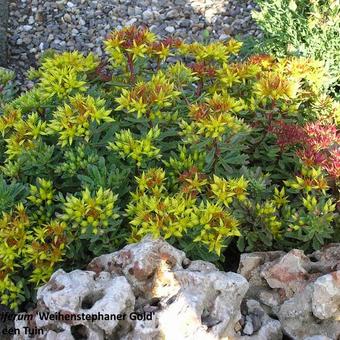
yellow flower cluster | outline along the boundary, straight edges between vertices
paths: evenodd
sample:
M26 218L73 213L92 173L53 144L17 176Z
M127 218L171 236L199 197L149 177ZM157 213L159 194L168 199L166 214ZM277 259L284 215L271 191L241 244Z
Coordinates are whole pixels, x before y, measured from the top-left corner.
M307 194L305 198L302 198L303 207L305 208L305 211L299 210L290 215L292 223L289 224L290 231L298 232L302 229L309 230L315 229L315 231L320 231L320 229L326 229L328 223L332 223L334 220L334 212L336 209L336 203L331 199L326 200L318 198L315 196ZM318 222L316 223L312 223L314 217Z
M214 251L219 256L223 247L223 242L227 237L240 236L241 234L238 228L239 223L237 219L232 216L230 212L224 210L224 209L220 204L207 202L202 202L195 210L196 214L193 215L193 217L195 224L201 226L200 234L192 241L197 242L201 242L208 246L210 252Z
M65 244L69 241L66 236L66 230L67 226L65 222L57 220L49 220L51 221L33 228L29 235L30 242L26 245L23 262L24 266L34 266L29 280L37 285L42 282L45 282L49 279L55 268L55 264L63 260L65 253Z
M242 43L231 38L228 42L222 42L218 41L205 45L195 42L191 44L187 44L183 43L179 48L180 54L192 56L198 61L203 61L207 62L209 61L213 61L221 63L226 62L231 54L236 55L239 51L242 46Z
M174 101L180 94L180 92L176 91L174 83L170 82L162 72L158 72L157 74L153 75L150 81L137 83L131 90L123 89L120 97L115 100L119 105L116 109L117 111L124 110L128 111L130 113L136 113L137 118L146 117L153 119L157 118L170 119L176 119L176 117L163 111L172 106Z
M247 182L244 178L225 180L215 176L211 184L208 179L202 177L197 173L188 173L187 177L183 179L185 183L183 189L171 195L166 188L165 172L161 169L149 169L136 179L138 184L137 191L131 195L132 199L127 208L127 214L131 220L132 230L130 241L136 241L147 234L151 234L155 237L172 238L192 237L193 242L202 242L211 250L219 255L227 237L240 236L240 232L237 227L239 223L228 208L233 198L242 201L246 199ZM209 189L209 185L212 192L211 198L200 200L197 195L191 195L194 191L200 194Z
M295 176L295 180L288 180L284 182L286 186L299 191L306 191L307 193L313 190L321 190L325 194L327 189L329 188L327 181L322 172L322 168L317 168L302 166L301 175L299 176Z
M24 300L24 296L23 283L21 282L13 282L8 275L4 276L3 278L1 274L0 275L0 285L1 303L10 307L14 311L18 310L19 305L22 300Z
M4 111L2 115L0 117L0 132L4 138L4 135L5 137L7 131L13 128L17 122L17 121L21 120L22 116L21 110L13 108L13 107L9 105L4 107Z
M31 71L31 78L36 77L40 79L38 87L39 95L44 99L49 99L55 97L60 99L79 92L84 92L87 88L86 78L87 78L86 74L91 71L95 70L99 63L98 59L91 53L86 57L77 51L72 52L65 52L61 54L52 56L54 57L46 57L43 61L39 71Z
M14 158L20 155L23 151L28 150L35 148L36 144L47 132L47 123L42 121L39 117L37 113L32 113L25 119L22 117L19 111L15 110L14 111L10 110L5 116L1 118L0 125L0 130L5 137L6 135L6 152L9 160Z
M189 108L189 115L191 119L190 123L184 120L179 123L182 130L182 135L185 136L188 142L192 142L199 139L199 136L215 139L221 141L226 132L236 133L247 128L244 122L240 119L236 117L234 113L236 113L242 110L244 106L242 100L237 100L226 93L220 94L215 93L211 98L207 98L204 103L196 104L191 104Z
M191 168L195 167L199 170L202 171L204 167L206 158L206 152L200 152L196 150L192 152L189 151L187 147L183 145L184 146L178 146L178 153L174 156L170 156L168 160L163 161L164 165L169 169L169 174L172 178L174 182L178 176L178 175Z
M285 189L283 186L280 191L279 191L277 187L275 187L274 192L274 196L273 200L275 204L275 206L279 208L282 207L283 207L289 203L288 197L286 195Z
M110 59L113 65L118 65L123 64L125 65L127 61L125 57L128 55L129 61L136 61L137 58L142 58L147 55L148 50L150 45L156 40L156 36L146 28L138 28L134 26L129 26L131 27L126 27L121 30L117 30L112 32L105 41L106 50L110 56Z
M260 204L258 203L256 206L256 214L259 219L269 231L270 231L274 238L278 238L280 235L282 226L282 222L279 219L279 212L274 200L266 200L264 203Z
M274 103L280 105L281 109L294 114L300 104L314 96L313 100L317 101L321 92L325 71L321 64L312 60L308 59L292 57L275 60L270 56L264 55L254 55L244 61L235 63L230 63L224 62L221 67L216 69L216 80L208 90L218 92L228 87L228 91L238 93L238 96L244 99L243 105L243 109L249 109L254 112L261 106ZM245 85L247 89L244 93Z
M160 158L160 149L159 149L153 145L153 141L157 139L160 135L160 129L156 127L149 130L145 137L141 139L134 138L130 130L123 130L115 134L116 139L115 142L110 142L108 145L108 149L118 151L119 155L123 158L132 158L137 164L137 166L141 166L143 161L147 159Z
M177 63L171 65L167 68L165 72L165 76L170 82L174 84L176 89L181 89L193 83L198 80L198 77L194 75L194 72L182 62L175 62Z
M105 100L89 96L85 96L78 94L75 96L70 98L70 103L59 107L53 114L53 119L49 122L48 129L48 134L53 134L57 133L59 136L59 144L63 147L72 144L75 138L84 138L87 142L90 137L90 124L95 122L98 124L104 122L112 122L115 120L110 116L112 111L105 108Z
M82 169L86 169L87 165L95 163L98 159L100 157L96 154L87 154L84 145L80 145L75 148L65 151L64 156L65 162L58 164L55 170L57 174L68 175L72 176L76 174L78 170Z
M254 87L254 91L257 96L263 101L275 101L281 99L287 99L287 100L296 98L298 91L300 87L300 83L295 79L288 79L280 74L276 72L263 72L260 79L255 83Z
M73 229L81 228L81 233L84 234L89 232L95 234L95 235L102 232L103 228L107 228L110 224L111 220L117 219L119 215L115 213L114 207L117 200L117 195L114 195L111 190L104 190L101 187L93 196L87 187L85 190L81 192L81 199L73 195L69 195L66 199L66 201L63 206L63 213L58 217L63 221L71 223Z
M223 63L222 67L217 70L217 76L219 80L224 87L230 88L235 85L243 83L248 79L252 79L256 77L256 76L262 69L257 65L252 64L244 62L244 63L233 64Z
M39 178L37 179L38 185L38 186L31 185L30 188L31 195L26 198L36 205L40 205L44 203L47 205L51 205L54 193L53 185L51 181Z
M52 205L55 191L53 188L53 182L43 179L39 178L37 180L37 186L34 185L30 185L30 195L26 199L33 203L36 208L32 214L32 218L39 223L47 222L52 216L52 209L48 208Z
M247 195L247 191L248 181L243 178L243 176L237 179L231 179L227 180L223 178L213 175L213 182L211 185L211 190L218 203L222 204L228 207L232 203L234 198L240 201L244 201Z

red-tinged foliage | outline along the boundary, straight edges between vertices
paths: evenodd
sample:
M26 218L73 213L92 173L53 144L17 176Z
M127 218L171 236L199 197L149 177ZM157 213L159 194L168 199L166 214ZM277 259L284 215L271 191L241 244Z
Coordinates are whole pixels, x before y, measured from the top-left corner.
M301 148L297 150L298 157L308 166L320 165L332 178L340 178L340 137L339 132L334 124L323 125L321 122L309 123L304 126L300 126L292 124L287 124L282 121L278 121L270 128L270 132L276 135L277 139L277 143L282 150L289 146L300 145Z
M205 64L204 62L197 62L192 64L191 63L190 67L194 73L195 72L200 78L205 77L213 78L216 74L216 70L213 66Z

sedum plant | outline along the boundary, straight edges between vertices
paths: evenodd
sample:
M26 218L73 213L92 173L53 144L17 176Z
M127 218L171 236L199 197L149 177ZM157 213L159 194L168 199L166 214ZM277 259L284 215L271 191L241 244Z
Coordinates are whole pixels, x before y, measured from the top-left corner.
M193 257L212 261L222 266L229 247L236 245L240 251L300 248L307 250L317 249L329 240L339 237L338 203L339 165L339 136L337 130L340 106L322 91L328 76L320 63L308 58L289 57L277 58L266 55L253 55L241 62L236 58L242 44L232 39L208 44L188 43L175 38L159 39L144 27L128 27L111 33L105 42L107 58L102 60L91 54L85 56L78 52L52 53L45 56L37 70L31 70L29 77L35 81L33 89L1 104L0 127L0 209L1 272L0 281L1 302L16 310L22 302L34 298L34 287L47 279L59 265L67 269L80 267L94 256L113 251L129 242L135 242L148 234L166 239Z

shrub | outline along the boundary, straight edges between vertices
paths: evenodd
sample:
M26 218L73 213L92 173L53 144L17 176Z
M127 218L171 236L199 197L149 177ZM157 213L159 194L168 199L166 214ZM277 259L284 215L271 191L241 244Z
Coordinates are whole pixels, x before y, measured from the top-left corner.
M60 265L67 269L83 266L92 256L116 250L127 242L139 241L146 234L161 236L187 252L192 257L222 263L226 247L235 239L240 250L288 249L295 246L306 250L319 248L325 241L335 237L336 215L336 187L339 177L338 137L335 125L339 116L339 108L331 98L321 94L326 74L319 64L309 59L292 57L276 59L267 55L255 55L240 63L235 58L242 44L234 40L206 44L189 44L174 38L159 40L145 28L129 27L112 33L105 42L109 60L101 60L91 54L85 57L78 52L49 55L43 59L39 68L29 73L36 83L33 89L2 105L0 120L0 138L1 158L0 205L4 215L0 220L0 239L3 246L0 252L1 275L0 280L1 302L15 308L33 293L35 285L47 280L51 272ZM169 55L178 60L170 63ZM306 157L312 151L313 157Z
M311 57L322 62L327 69L330 75L328 81L324 83L325 89L329 87L333 87L332 91L339 91L340 73L340 39L339 35L340 29L340 6L338 1L333 0L257 0L260 10L253 13L253 17L262 30L265 38L256 42L259 51L274 54L281 57L288 55L298 55L307 57Z

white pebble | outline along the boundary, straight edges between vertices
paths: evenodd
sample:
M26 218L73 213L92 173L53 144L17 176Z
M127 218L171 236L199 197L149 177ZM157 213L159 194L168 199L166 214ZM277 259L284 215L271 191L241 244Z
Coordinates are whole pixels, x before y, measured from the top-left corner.
M174 33L175 32L175 28L172 26L167 26L165 29L166 32L170 33Z

